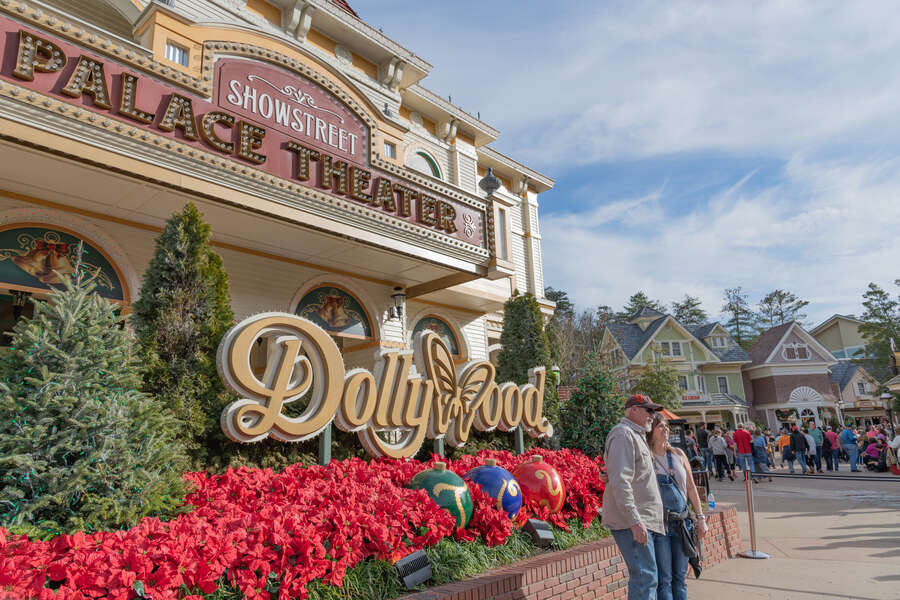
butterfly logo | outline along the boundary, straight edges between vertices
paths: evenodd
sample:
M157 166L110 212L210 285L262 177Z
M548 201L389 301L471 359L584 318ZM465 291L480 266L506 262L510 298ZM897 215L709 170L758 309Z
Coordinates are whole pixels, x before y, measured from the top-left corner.
M491 363L484 361L471 362L465 365L461 372L457 375L451 352L439 335L429 330L424 330L419 335L418 354L417 361L428 379L434 383L433 405L428 426L428 437L435 439L445 436L448 443L455 448L464 445L468 439L470 430L482 405L497 387L494 381L495 369Z

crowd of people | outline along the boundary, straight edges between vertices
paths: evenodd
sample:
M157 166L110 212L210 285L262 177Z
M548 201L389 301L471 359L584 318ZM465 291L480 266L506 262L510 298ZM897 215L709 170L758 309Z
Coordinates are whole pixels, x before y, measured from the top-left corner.
M900 473L900 433L891 440L885 425L872 425L862 431L845 424L838 433L828 424L823 432L813 419L808 422L784 428L778 432L753 426L748 430L744 425L732 426L701 424L694 430L688 427L686 431L686 444L688 457L702 464L717 480L722 481L726 476L733 481L737 468L752 473L754 482L771 481L770 469L788 468L790 473L814 474L829 471L839 472L841 463L846 464L851 472L871 471Z

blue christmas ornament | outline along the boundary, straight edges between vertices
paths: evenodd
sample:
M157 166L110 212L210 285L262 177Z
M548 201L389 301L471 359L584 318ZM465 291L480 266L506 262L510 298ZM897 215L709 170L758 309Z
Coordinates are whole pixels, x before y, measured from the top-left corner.
M473 468L465 476L465 480L478 484L484 492L495 498L497 502L496 507L500 510L506 512L510 519L514 519L521 509L523 500L521 488L511 473L498 465L495 459L486 459L485 465Z

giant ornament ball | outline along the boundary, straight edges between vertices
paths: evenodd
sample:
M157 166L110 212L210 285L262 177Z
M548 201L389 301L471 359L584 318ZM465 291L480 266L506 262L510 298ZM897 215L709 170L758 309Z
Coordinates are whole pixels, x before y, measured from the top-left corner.
M529 461L522 463L515 467L512 473L522 490L525 502L532 502L548 508L550 513L556 513L563 507L565 499L565 488L559 473L550 465L544 462L540 455L532 455Z
M466 482L456 474L446 469L446 463L436 462L432 468L418 473L410 480L409 487L413 489L423 489L442 508L450 512L456 519L458 528L465 527L472 515L473 509L473 502Z
M471 469L465 476L465 480L478 484L485 492L496 500L496 507L507 514L510 519L514 519L518 514L522 505L522 493L518 483L511 473L498 465L496 459L486 459L485 464Z

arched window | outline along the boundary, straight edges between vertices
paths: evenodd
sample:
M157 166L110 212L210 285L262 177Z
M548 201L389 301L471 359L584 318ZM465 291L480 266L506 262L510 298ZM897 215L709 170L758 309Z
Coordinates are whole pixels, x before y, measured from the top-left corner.
M329 284L316 287L305 294L298 303L295 313L312 321L334 336L356 339L369 339L373 338L371 321L367 312L360 301L347 291L335 285Z
M418 321L413 330L413 339L415 340L422 331L428 330L436 332L447 346L453 356L460 356L459 341L452 327L445 320L433 315L427 315Z
M439 179L442 178L440 171L436 162L432 157L423 151L417 151L408 157L407 162L407 166L413 169Z
M0 332L4 332L0 341L0 345L7 345L9 341L8 333L20 317L32 317L34 305L27 299L31 296L46 296L52 289L62 287L62 278L74 273L79 242L83 242L82 266L85 273L93 279L96 285L95 291L103 297L117 302L127 302L128 298L119 272L108 257L95 244L68 230L56 226L31 223L9 225L0 229Z

